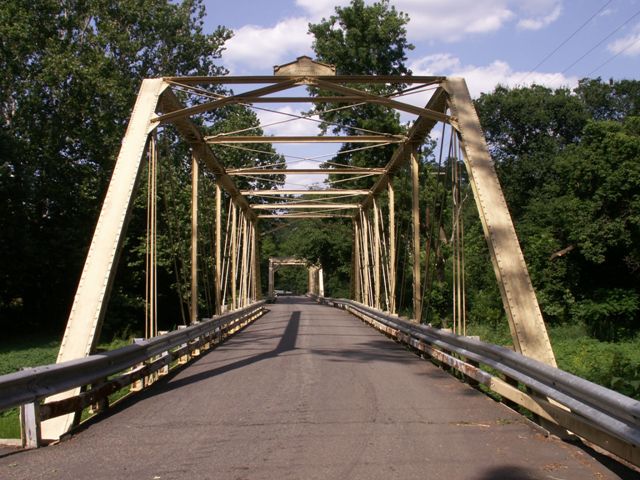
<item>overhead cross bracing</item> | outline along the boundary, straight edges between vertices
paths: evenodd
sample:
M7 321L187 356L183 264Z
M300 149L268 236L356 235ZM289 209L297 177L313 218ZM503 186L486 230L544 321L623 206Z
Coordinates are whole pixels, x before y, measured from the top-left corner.
M456 160L464 162L485 234L516 350L549 364L555 362L542 317L515 232L466 84L462 79L433 76L351 76L328 74L325 66L304 57L278 69L274 76L242 77L170 77L144 80L121 148L80 281L59 356L59 362L86 356L95 348L135 192L150 138L162 127L170 126L188 146L194 162L215 179L215 302L217 311L238 309L261 297L258 231L259 219L276 218L285 220L342 218L353 221L352 293L355 301L396 314L396 266L399 247L408 251L412 272L412 319L420 323L427 277L423 272L419 199L421 162L420 149L436 126L446 129L450 146L455 145ZM318 115L368 104L380 105L412 119L404 134L349 126L350 136L296 135L256 136L256 126L224 131L214 136L203 133L219 108L240 104L280 119L260 125L263 129L292 122L308 122L339 130L344 126L322 119ZM261 152L260 143L344 145L337 153L288 155L270 152L273 162L230 168L225 159L227 151ZM411 234L403 246L396 243L394 175L409 169L410 220ZM340 155L365 150L382 151L384 163L374 168L341 164ZM266 107L288 103L317 105L307 113ZM367 85L385 84L393 93L377 96L367 89ZM414 105L407 99L419 92L431 94L425 105ZM218 86L243 88L241 92L220 93ZM328 180L308 186L310 175ZM279 191L283 175L294 177ZM196 235L192 232L192 251L197 251ZM465 312L458 294L456 311ZM191 318L197 321L197 304ZM295 96L283 96L292 89ZM192 230L197 233L197 221Z

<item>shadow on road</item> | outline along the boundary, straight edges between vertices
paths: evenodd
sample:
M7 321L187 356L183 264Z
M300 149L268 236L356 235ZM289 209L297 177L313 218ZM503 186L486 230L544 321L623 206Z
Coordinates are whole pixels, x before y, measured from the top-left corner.
M186 377L175 379L170 379L158 383L156 387L147 391L142 393L139 397L132 400L137 401L160 394L219 375L253 364L269 359L274 358L286 352L295 350L295 346L299 330L300 320L300 311L296 311L291 313L289 320L280 340L276 347L272 350L265 352L231 363L213 369L209 369Z

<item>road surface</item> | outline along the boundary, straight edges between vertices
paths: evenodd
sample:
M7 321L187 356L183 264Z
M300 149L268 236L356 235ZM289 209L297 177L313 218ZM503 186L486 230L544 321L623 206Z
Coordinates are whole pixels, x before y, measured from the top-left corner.
M269 307L270 312L225 344L203 356L187 368L149 390L61 444L33 451L0 454L0 479L237 479L423 479L595 479L630 478L630 471L612 472L583 449L542 435L519 416L413 354L341 310L317 305L302 297L285 297Z

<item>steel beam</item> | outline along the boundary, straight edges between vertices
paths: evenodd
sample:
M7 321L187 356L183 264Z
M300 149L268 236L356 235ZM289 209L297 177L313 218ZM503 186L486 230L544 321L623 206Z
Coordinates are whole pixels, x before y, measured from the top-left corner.
M190 320L192 325L198 322L198 313L198 188L199 166L197 159L193 155L192 160L192 192L191 203L192 208L191 213L192 217L191 242L191 313Z
M371 204L374 196L379 194L386 189L392 175L405 166L408 158L407 152L414 148L422 144L437 122L435 119L424 117L419 117L411 127L407 136L408 140L403 144L398 145L386 166L385 171L378 179L370 190L366 198L363 199L361 204L362 208L368 208ZM444 111L446 108L446 103L448 96L446 91L440 87L434 93L428 102L425 108L430 110L439 111Z
M464 80L460 78L450 78L442 85L449 92L451 112L458 118L460 137L465 156L465 162L493 264L516 350L529 357L536 359L552 366L556 365L555 358L536 296L518 240L516 233L480 124L476 111Z
M379 75L375 76L367 75L338 75L334 76L327 76L305 77L329 81L339 84L409 84L423 84L428 85L440 83L447 78L443 76L427 76ZM203 76L181 77L164 77L164 81L186 85L212 85L235 84L271 84L289 80L296 80L301 77L295 76L281 76L266 75L262 76Z
M410 113L426 118L447 123L452 119L449 116L441 112L427 108L423 108L412 105L385 97L376 95L349 87L345 87L337 84L331 80L314 79L312 83L319 87L324 88L339 93L352 96L356 96L360 95L363 99L370 103L378 103L386 106L390 108Z
M299 190L292 189L282 189L280 190L242 190L241 194L245 196L266 196L289 195L298 195L315 196L319 195L334 196L336 195L341 196L349 196L364 195L368 194L369 190L347 189L342 190L338 189Z
M204 103L163 114L153 120L159 124L164 123L180 118L188 117L195 114L213 110L231 104L236 104L241 102L238 96L232 95L233 96L223 97L211 102ZM261 96L291 88L299 82L300 78L292 78L287 80L279 81L268 86L254 90L250 92L246 92L244 95Z
M271 210L284 209L282 210L291 209L357 209L359 208L357 204L333 203L279 203L275 204L252 204L251 207L255 210Z
M236 169L227 171L228 176L267 175L309 175L313 174L326 175L369 175L367 174L374 175L384 173L385 169L381 168L366 168L354 167L352 168L341 168L319 169L266 169L254 168Z
M202 134L198 127L187 117L174 119L172 123L190 147L192 151L199 160L204 163L208 170L215 175L215 181L233 200L239 207L251 220L255 220L255 213L251 210L247 201L240 193L232 178L228 174L223 164L204 141ZM160 99L160 104L162 111L172 111L182 109L183 106L173 92L169 89L165 90Z
M262 136L219 135L205 137L205 141L209 144L262 144L285 143L382 143L386 144L403 142L407 139L401 135L366 135L344 136Z
M317 213L297 213L293 214L266 214L258 215L257 218L267 218L290 219L315 219L338 218L352 218L352 215L339 214Z
M58 363L85 357L91 353L97 344L109 297L134 197L134 192L142 166L142 161L160 95L167 86L161 79L145 79L142 83L122 144L91 243L75 296L57 359ZM69 430L73 424L75 415L69 414L42 423L42 439L57 439ZM50 397L49 401L61 400L73 396L78 393L77 389Z
M216 207L215 230L215 284L216 314L219 315L222 313L222 292L223 288L222 283L222 239L221 228L222 218L221 214L222 204L222 192L220 186L216 184Z
M393 182L389 180L388 187L388 198L389 218L388 222L389 234L389 256L388 260L389 264L389 298L390 296L389 310L391 314L395 314L396 304L396 267L395 263L396 255L396 243L395 220L395 196Z
M420 238L419 209L419 166L417 156L415 152L410 152L411 179L412 183L412 225L413 239L412 243L413 249L413 320L417 323L421 323L422 303L421 277L420 260Z

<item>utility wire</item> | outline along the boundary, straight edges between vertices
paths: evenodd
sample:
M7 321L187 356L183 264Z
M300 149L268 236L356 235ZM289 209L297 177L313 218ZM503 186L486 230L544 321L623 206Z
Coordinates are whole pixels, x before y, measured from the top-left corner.
M634 19L640 15L640 9L630 17L590 49L584 54L575 61L561 72L563 74L566 72L592 52L601 45L612 36Z
M538 64L528 71L519 83L523 83L533 72L543 64L550 58L561 48L566 44L578 33L611 3L614 0L608 0L602 7L593 14L584 22L572 33L553 50L542 59Z
M602 63L597 67L591 71L585 76L590 77L591 77L591 75L597 71L628 50L632 47L640 43L640 38L639 38L635 40L637 41L632 42L623 49L618 52Z

